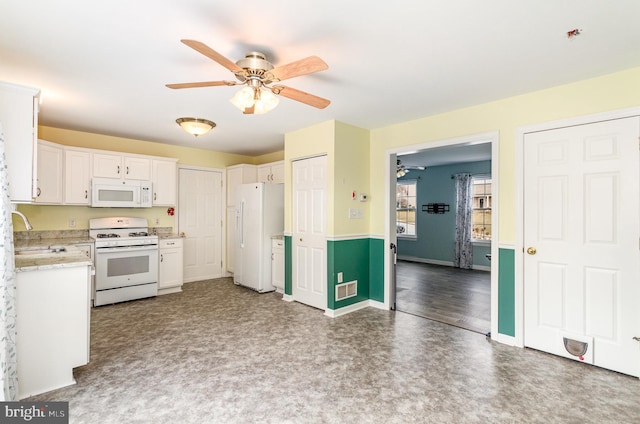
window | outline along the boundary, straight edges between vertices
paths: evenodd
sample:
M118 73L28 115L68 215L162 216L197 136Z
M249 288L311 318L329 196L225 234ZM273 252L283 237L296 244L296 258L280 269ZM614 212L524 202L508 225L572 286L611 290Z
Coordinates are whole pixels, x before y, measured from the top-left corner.
M492 182L490 178L482 177L472 177L472 241L478 241L483 240L490 241L492 232L491 224L492 194Z
M416 237L416 216L417 194L417 181L413 180L397 181L396 206L397 235L403 237Z

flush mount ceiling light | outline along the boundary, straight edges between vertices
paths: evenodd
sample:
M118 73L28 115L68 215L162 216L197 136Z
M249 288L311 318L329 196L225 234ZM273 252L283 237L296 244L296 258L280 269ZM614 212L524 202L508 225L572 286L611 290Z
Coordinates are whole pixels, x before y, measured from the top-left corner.
M317 56L311 56L282 66L276 67L267 60L264 54L257 52L249 52L244 58L234 62L199 41L182 39L181 42L218 63L233 73L238 81L210 81L170 84L166 84L167 88L178 89L201 87L228 86L245 85L242 89L236 93L230 101L245 114L258 114L265 113L276 107L279 101L278 96L282 96L321 109L325 108L330 104L329 100L286 86L276 84L284 80L321 71L328 69L328 65Z
M197 137L207 133L217 125L213 122L205 119L188 117L184 117L176 119L176 123L180 125L182 129L188 133Z

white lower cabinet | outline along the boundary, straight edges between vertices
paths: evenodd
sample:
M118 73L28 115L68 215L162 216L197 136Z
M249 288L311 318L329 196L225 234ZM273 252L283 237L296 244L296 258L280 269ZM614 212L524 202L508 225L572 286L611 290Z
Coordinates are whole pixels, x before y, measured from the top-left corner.
M158 291L158 295L172 293L181 291L181 287L183 283L183 238L168 238L159 240L159 256Z
M89 282L90 266L86 265L69 266L30 271L16 272L16 308L19 312L19 317L16 321L17 335L16 334L17 368L19 384L18 400L74 384L73 368L89 363L90 325Z
M285 264L284 239L272 239L272 285L276 287L276 291L282 294L284 290L285 276Z
M91 281L90 291L91 305L93 305L94 296L95 290L95 273L94 250L94 243L82 243L74 245L79 249L84 252L91 261L92 262Z

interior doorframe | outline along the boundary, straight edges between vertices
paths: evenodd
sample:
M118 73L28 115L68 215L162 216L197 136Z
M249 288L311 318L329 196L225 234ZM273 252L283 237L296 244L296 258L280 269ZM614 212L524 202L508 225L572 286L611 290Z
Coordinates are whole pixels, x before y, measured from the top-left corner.
M515 302L514 306L515 322L515 335L509 343L519 347L524 347L524 226L524 167L526 158L524 156L524 140L526 135L531 133L587 124L604 121L620 119L629 117L640 116L640 107L629 108L551 121L516 128L516 144L515 148L516 158L516 194L515 201L516 239L514 249L514 286Z
M499 233L499 211L500 207L499 196L499 131L489 132L460 137L408 145L385 150L386 169L385 174L385 247L384 304L384 309L391 309L393 303L391 297L395 291L391 285L393 281L393 255L389 247L391 243L397 244L397 239L395 231L395 219L396 215L395 204L395 185L396 159L398 154L407 154L412 152L442 147L472 145L482 143L491 143L492 200L494 205L498 205L492 211L492 222L493 236L491 246L492 259L491 264L491 338L499 337L498 330L498 297Z

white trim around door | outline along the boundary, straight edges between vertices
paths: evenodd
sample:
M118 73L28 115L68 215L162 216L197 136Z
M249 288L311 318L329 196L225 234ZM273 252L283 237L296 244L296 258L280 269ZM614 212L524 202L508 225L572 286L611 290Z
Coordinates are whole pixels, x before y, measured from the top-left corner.
M395 180L397 155L410 152L450 146L457 146L472 145L482 143L491 143L492 149L491 160L493 205L499 205L499 135L497 131L478 134L430 142L408 145L386 150L385 155L385 202L385 248L384 309L392 309L391 298L394 293L393 282L394 259L389 245L397 243L395 221ZM492 256L491 267L491 333L493 339L498 335L498 269L499 262L498 258L499 224L499 209L497 206L492 212L492 243L491 252Z
M516 196L515 200L516 230L516 242L514 251L515 305L515 329L514 346L524 347L524 218L524 150L524 141L526 134L580 125L635 116L640 116L640 107L624 109L575 117L520 127L516 129L515 147L516 159Z

